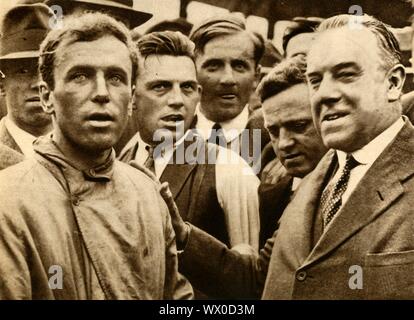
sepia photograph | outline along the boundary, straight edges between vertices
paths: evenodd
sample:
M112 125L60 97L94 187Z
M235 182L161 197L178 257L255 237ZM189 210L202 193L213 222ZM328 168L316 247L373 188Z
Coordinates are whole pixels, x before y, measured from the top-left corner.
M413 26L414 0L71 0L1 0L0 5L0 300L158 300L152 311L161 317L182 316L189 318L219 315L257 316L261 307L258 300L414 300L414 111ZM189 304L172 300L202 300Z

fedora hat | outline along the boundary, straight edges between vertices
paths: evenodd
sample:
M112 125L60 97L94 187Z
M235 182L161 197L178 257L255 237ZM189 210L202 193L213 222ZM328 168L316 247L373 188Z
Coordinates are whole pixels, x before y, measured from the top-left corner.
M16 59L23 58L38 58L40 45L46 36L49 30L49 19L53 16L53 12L45 5L40 3L36 3L32 4L19 4L13 7L8 11L4 15L0 25L0 60ZM19 3L27 3L27 1L22 1Z
M50 6L55 5L61 6L63 10L63 14L65 14L65 11L70 13L77 6L82 5L89 9L98 11L104 9L106 9L115 15L125 18L129 21L130 27L131 29L136 27L144 23L151 18L153 14L141 11L134 10L133 5L133 0L45 0L44 3Z

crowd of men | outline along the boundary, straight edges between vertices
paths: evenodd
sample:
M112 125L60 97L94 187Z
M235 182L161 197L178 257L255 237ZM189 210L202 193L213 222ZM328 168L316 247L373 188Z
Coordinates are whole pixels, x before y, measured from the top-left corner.
M45 0L22 0L2 16L0 46L1 93L8 112L0 122L0 299L260 299L414 299L414 136L412 98L402 93L405 76L398 41L385 23L364 14L357 29L348 13L320 21L297 21L283 36L283 56L263 78L260 65L268 47L261 35L247 30L244 19L232 14L214 17L192 27L190 33L155 28L140 36L132 29L148 20L152 15L133 9L133 1ZM63 24L56 23L56 4L63 10Z

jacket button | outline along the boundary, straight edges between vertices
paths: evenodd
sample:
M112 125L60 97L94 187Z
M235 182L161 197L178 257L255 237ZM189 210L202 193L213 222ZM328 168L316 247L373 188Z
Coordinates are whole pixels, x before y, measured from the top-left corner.
M72 200L72 204L75 206L78 206L80 203L80 201L78 197L74 197Z
M308 274L304 271L300 271L302 272L298 272L296 276L296 279L299 281L304 281L306 279L307 275Z

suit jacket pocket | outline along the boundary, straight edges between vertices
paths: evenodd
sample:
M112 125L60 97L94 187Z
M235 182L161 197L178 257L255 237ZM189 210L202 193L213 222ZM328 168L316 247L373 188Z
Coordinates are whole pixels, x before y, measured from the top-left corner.
M363 286L366 291L368 299L414 299L414 250L409 251L367 254L365 257L365 265L363 269Z

